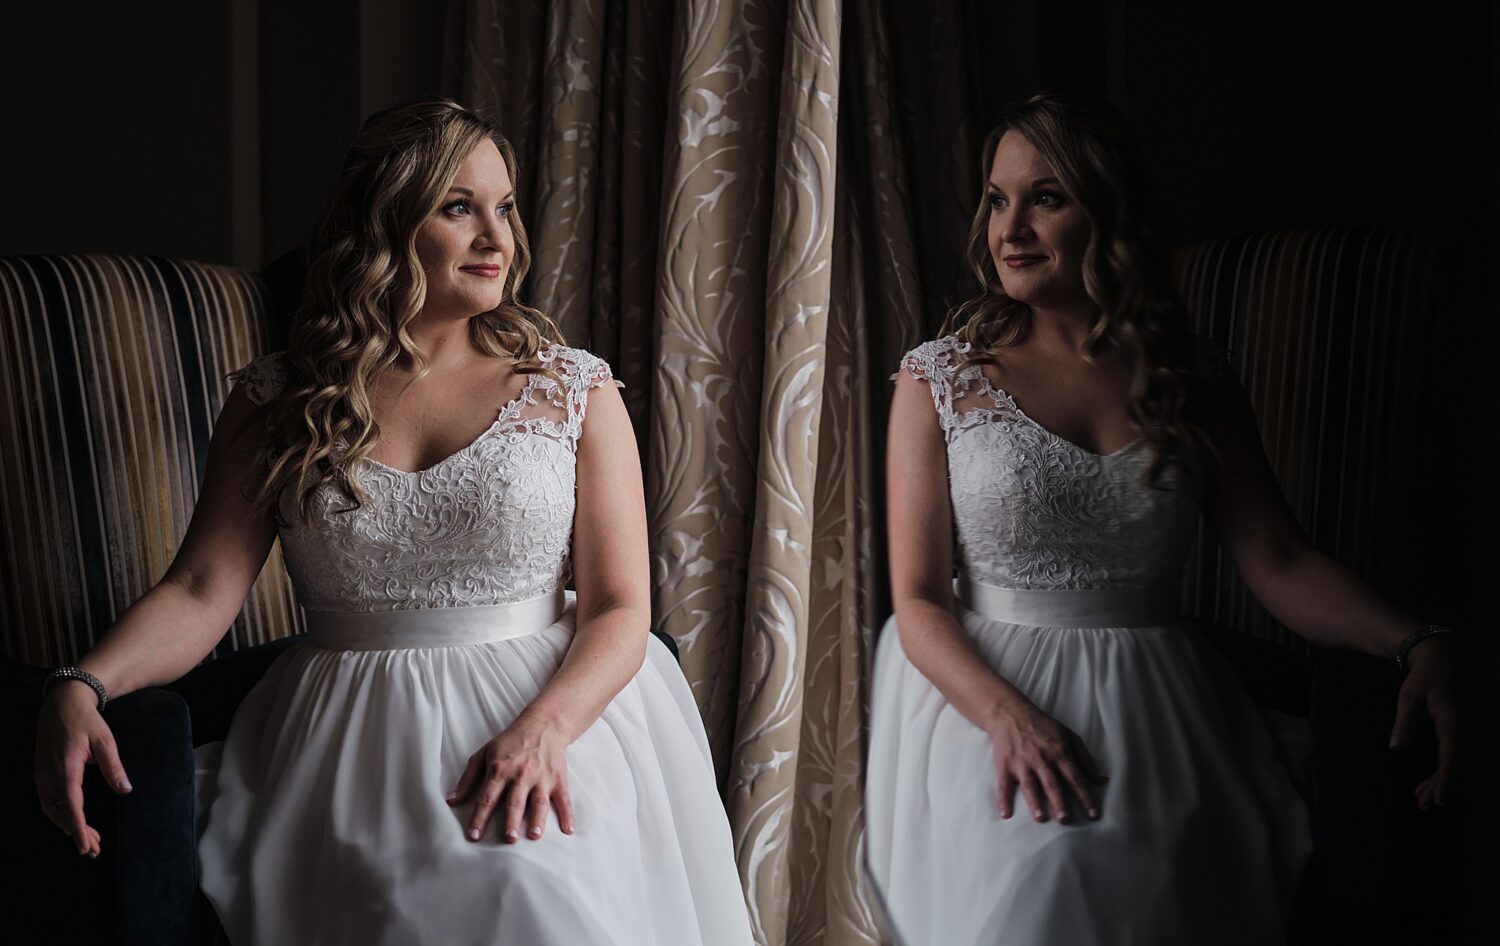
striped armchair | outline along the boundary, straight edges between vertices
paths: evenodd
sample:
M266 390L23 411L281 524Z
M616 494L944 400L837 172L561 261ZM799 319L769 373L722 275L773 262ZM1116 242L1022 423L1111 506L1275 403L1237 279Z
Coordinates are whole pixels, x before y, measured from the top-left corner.
M1288 231L1213 241L1181 250L1175 266L1178 288L1199 330L1227 347L1258 416L1268 457L1294 513L1318 545L1412 614L1433 614L1445 585L1431 577L1444 572L1430 524L1441 495L1430 458L1437 455L1437 379L1429 372L1442 288L1432 249L1410 235L1367 230ZM1297 943L1450 943L1454 911L1442 907L1455 887L1456 819L1418 813L1411 790L1435 765L1431 747L1393 755L1386 747L1400 677L1392 662L1356 654L1328 653L1309 661L1309 649L1255 602L1212 537L1201 534L1185 583L1185 609L1209 624L1235 629L1213 635L1263 707L1290 709L1308 718L1302 732L1315 851L1302 891Z
M206 459L213 422L230 388L226 375L268 349L268 292L255 276L233 268L155 258L91 255L0 258L0 444L0 481L8 485L0 497L0 615L6 623L0 655L33 664L56 665L75 660L113 620L163 575L188 524ZM221 653L300 631L300 615L276 548L243 609L220 646Z
M1436 491L1423 458L1432 456L1432 378L1425 373L1439 306L1433 256L1427 246L1409 235L1367 230L1284 231L1209 242L1187 248L1176 256L1176 282L1198 330L1226 347L1256 410L1268 456L1294 512L1316 544L1396 601L1413 609L1432 606L1421 598L1427 585L1412 550L1420 548ZM1189 612L1204 620L1226 625L1305 653L1307 648L1253 600L1216 544L1204 535L1190 564L1186 602Z
M259 277L227 267L155 258L91 255L0 258L0 546L0 719L0 750L8 761L0 791L13 818L13 841L29 866L5 884L4 939L14 942L194 943L216 927L210 911L194 910L196 887L192 746L225 732L237 700L255 681L277 647L250 648L301 631L301 616L276 548L216 654L219 658L168 690L145 689L113 703L105 710L136 791L128 797L112 796L91 772L85 786L90 821L105 835L104 851L97 863L82 862L38 808L30 774L43 668L74 661L115 618L162 576L186 529L204 467L212 425L229 388L225 375L268 349L271 335L269 296Z

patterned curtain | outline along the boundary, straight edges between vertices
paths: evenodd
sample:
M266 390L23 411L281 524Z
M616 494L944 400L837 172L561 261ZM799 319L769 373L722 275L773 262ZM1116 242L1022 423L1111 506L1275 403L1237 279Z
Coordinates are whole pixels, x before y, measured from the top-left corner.
M874 634L885 614L884 549L877 522L889 377L901 353L932 334L946 306L970 289L961 254L978 182L979 99L1003 99L1026 89L977 89L975 69L991 44L977 33L995 14L966 12L973 4L846 3L839 0L469 0L451 30L458 96L495 116L519 153L518 200L536 256L527 296L556 317L569 340L607 358L623 381L646 467L657 626L676 638L713 747L756 936L761 944L873 944L883 938L860 881L866 684Z

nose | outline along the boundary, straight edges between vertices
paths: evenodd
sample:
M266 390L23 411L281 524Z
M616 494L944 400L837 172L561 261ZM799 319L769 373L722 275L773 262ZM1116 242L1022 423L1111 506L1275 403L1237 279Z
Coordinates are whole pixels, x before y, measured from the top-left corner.
M474 249L493 251L498 250L502 251L509 247L511 239L511 231L508 219L496 214L481 217L483 221L476 234L474 244Z
M1034 235L1029 224L1029 217L1024 208L1012 208L1001 218L1001 238L1006 243L1015 244L1024 243Z

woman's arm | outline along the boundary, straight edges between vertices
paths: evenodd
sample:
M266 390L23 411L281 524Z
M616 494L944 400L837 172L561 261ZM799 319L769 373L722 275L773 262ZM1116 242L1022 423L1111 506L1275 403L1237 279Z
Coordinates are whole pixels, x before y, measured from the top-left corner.
M146 687L171 682L197 665L214 647L235 619L265 562L277 533L271 513L253 509L253 498L261 483L253 474L259 442L252 413L256 410L238 385L224 404L211 440L204 482L183 541L162 580L122 614L77 666L98 676L112 698Z
M481 837L495 808L504 796L503 836L509 842L519 840L523 817L529 838L540 838L549 805L556 809L562 831L572 833L575 821L566 785L565 748L588 728L641 668L646 652L650 622L649 565L645 511L639 457L630 419L616 387L607 384L590 392L583 430L577 446L577 499L573 535L573 566L577 600L577 628L559 670L509 728L472 756L449 801L456 804L480 788L469 830L471 840Z
M1065 781L1092 818L1098 811L1086 782L1101 777L1078 737L1038 710L1022 693L990 667L955 617L953 589L953 529L945 440L927 384L904 371L898 377L890 418L887 457L887 507L892 595L901 644L909 660L965 718L991 735L1000 786L999 808L1003 817L1011 817L1015 789L1020 787L1038 821L1051 814L1062 822L1069 816L1062 785Z
M1211 435L1220 455L1209 478L1206 505L1208 519L1253 595L1282 623L1318 646L1358 650L1380 657L1392 657L1401 643L1420 624L1397 611L1347 569L1314 547L1293 515L1277 483L1263 448L1253 412L1237 383L1227 397L1229 405Z
M1277 483L1264 449L1248 398L1236 382L1226 393L1227 410L1210 433L1221 456L1213 465L1206 500L1206 515L1250 590L1272 615L1299 635L1320 646L1356 650L1391 659L1404 639L1423 625L1395 608L1345 567L1314 547L1293 515ZM1418 786L1418 799L1424 808L1429 801L1445 802L1456 734L1451 689L1453 668L1447 640L1428 639L1409 652L1410 669L1400 694L1391 743L1394 748L1407 742L1417 712L1425 712L1435 724L1439 743L1439 766L1433 776Z
M573 568L577 602L577 630L560 669L521 715L551 723L571 742L589 727L644 664L651 619L649 557L643 485L638 450L629 416L616 386L606 385L592 390L577 453L577 502L573 538Z
M164 578L126 611L76 665L98 677L112 699L141 688L172 681L200 662L232 623L263 564L276 534L270 515L255 512L251 500L259 484L252 475L258 443L250 419L255 408L237 387L222 409L211 440L205 478L186 536ZM81 854L98 855L100 837L83 816L82 775L88 763L99 765L107 783L120 792L130 788L108 727L98 712L95 694L86 686L72 681L53 685L43 703L36 747L35 780L46 815L73 838Z

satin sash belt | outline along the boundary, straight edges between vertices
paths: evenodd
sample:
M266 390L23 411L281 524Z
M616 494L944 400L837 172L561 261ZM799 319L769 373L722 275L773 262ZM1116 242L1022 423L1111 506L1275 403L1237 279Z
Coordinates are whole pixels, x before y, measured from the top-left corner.
M367 612L306 612L309 641L316 646L337 650L385 650L446 647L495 642L538 633L557 621L564 611L566 600L563 590L519 602L484 606L390 610Z
M1038 627L1133 627L1171 624L1179 618L1178 595L1176 589L1079 589L1033 590L1006 589L960 577L954 585L959 600L971 610L990 621Z

